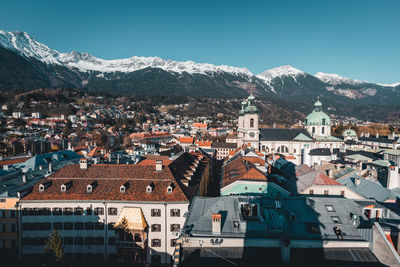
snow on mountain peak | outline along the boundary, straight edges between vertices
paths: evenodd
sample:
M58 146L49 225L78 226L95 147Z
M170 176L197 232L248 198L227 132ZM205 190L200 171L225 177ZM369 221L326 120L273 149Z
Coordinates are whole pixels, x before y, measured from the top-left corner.
M37 41L25 32L21 32L17 31L11 32L0 31L0 45L8 49L15 50L20 54L28 58L34 58L47 64L52 64L63 65L72 68L76 68L82 71L117 72L123 72L127 73L150 67L163 69L169 71L181 73L183 72L205 74L209 74L213 72L227 72L236 75L244 75L249 77L254 75L248 69L224 65L218 66L206 63L196 63L192 61L180 62L179 61L167 60L157 57L141 57L135 56L124 59L106 60L95 57L87 53L82 53L74 51L67 53L60 53Z
M368 82L363 82L358 80L354 80L349 78L343 77L337 74L332 74L320 72L317 72L314 76L326 83L335 84L347 83L348 84L359 84L366 83Z
M269 85L272 80L278 77L289 76L287 77L292 77L296 80L296 77L301 75L305 75L306 73L289 65L286 65L264 71L256 76L265 82Z

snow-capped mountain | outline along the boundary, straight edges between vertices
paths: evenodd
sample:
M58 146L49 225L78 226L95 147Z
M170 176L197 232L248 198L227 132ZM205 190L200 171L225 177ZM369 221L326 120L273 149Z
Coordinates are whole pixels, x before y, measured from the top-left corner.
M337 74L332 74L320 72L317 72L314 76L326 83L332 84L333 85L346 83L344 84L350 84L354 85L356 84L369 83L367 82L360 81L358 80L354 80L349 78L343 77Z
M286 100L309 101L317 96L325 96L338 101L357 100L370 103L395 104L400 103L400 83L388 85L365 82L343 77L336 74L330 74L319 72L313 75L288 65L267 70L257 75L252 74L248 69L224 65L219 66L211 64L188 61L183 62L163 59L158 57L143 57L135 56L124 59L107 60L95 57L87 53L75 52L61 53L37 41L26 32L10 32L0 31L0 78L0 90L8 90L13 89L26 90L47 87L51 88L68 87L102 91L120 94L135 94L148 95L173 94L199 96L246 96L249 92L259 96L282 97Z
M74 51L67 53L61 53L55 50L51 49L45 45L38 42L27 33L18 31L10 32L0 31L0 45L6 48L17 51L19 54L29 58L34 58L44 63L60 65L78 69L80 71L95 71L108 73L113 72L122 72L127 73L132 72L146 68L151 67L179 73L186 72L190 73L207 74L211 72L226 72L238 75L254 76L251 72L245 68L241 68L224 65L218 66L206 63L196 63L192 61L180 62L171 60L167 60L157 57L141 57L135 56L124 59L106 60L95 57L87 53L82 53Z

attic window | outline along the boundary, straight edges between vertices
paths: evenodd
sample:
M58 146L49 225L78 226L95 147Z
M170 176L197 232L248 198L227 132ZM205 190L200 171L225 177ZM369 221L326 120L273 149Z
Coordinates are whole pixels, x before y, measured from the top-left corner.
M146 191L147 193L151 193L154 189L154 187L155 187L153 182L151 183L146 187Z
M87 185L87 193L91 193L93 188L92 187L91 185Z
M125 193L129 186L129 182L126 182L126 183L120 186L120 193Z
M175 186L172 182L167 188L167 193L172 193L174 188L175 188Z
M63 183L63 185L61 185L61 192L66 192L66 187Z
M337 216L331 216L332 221L337 224L341 224L341 221L339 217Z
M45 189L43 184L40 184L39 187L39 191L41 192L45 191L43 190Z
M335 212L335 210L333 206L331 205L325 205L327 211L330 212Z

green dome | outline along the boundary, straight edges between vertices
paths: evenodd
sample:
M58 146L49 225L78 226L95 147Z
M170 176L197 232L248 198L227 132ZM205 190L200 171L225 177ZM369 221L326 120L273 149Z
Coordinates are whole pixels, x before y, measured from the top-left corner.
M258 111L257 107L255 106L250 105L252 106L247 106L244 111L246 113L257 113Z
M247 98L249 101L253 101L255 98L252 94Z
M343 138L344 137L357 137L357 133L352 129L348 129L346 130L342 133Z
M322 103L318 100L314 105L314 110L306 117L306 121L305 122L306 126L317 125L331 125L331 121L328 115L322 111Z

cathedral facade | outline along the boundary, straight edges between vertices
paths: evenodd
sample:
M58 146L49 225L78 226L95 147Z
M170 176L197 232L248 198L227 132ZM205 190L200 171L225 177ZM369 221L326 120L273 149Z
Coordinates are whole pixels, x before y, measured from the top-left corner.
M314 109L306 118L305 123L305 128L299 129L275 128L259 128L258 124L259 120L258 110L254 103L255 97L251 95L242 102L238 120L238 145L247 144L262 152L266 155L271 154L279 154L284 155L286 159L296 164L308 164L307 160L307 156L310 150L316 148L340 148L343 144L343 140L331 135L331 128L332 124L328 115L322 111L322 104L318 99L314 105Z

